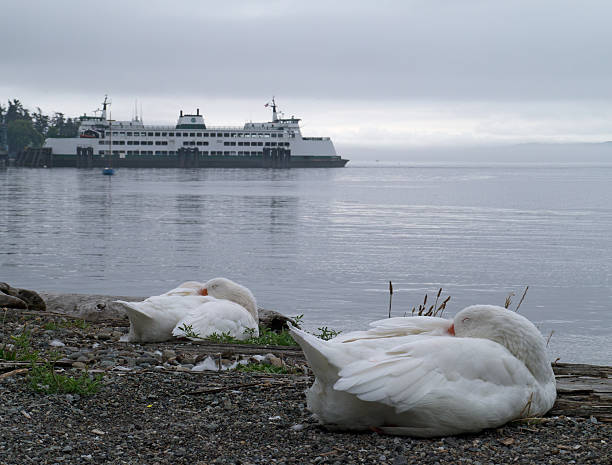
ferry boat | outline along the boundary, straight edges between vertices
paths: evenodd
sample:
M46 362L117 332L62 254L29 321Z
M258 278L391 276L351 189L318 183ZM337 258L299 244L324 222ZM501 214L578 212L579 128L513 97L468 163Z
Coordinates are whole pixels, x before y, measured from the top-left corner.
M106 118L110 102L105 97L99 115L92 116L84 115L80 117L79 137L70 138L47 138L43 147L50 148L54 166L101 167L108 166L110 161L113 167L269 167L277 168L314 167L344 167L349 160L337 156L333 143L329 137L303 137L299 126L300 118L281 118L274 99L265 106L272 109L272 121L260 123L249 122L240 127L216 127L207 125L199 109L193 114L184 114L181 109L176 126L159 126L145 125L137 115L130 121L117 121Z

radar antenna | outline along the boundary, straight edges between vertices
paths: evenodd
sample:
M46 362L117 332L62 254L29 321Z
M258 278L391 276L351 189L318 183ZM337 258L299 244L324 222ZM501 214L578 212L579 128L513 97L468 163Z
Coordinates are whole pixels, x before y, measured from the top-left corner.
M111 105L112 102L109 100L107 95L106 94L104 100L102 104L103 106L102 113L101 115L102 119L106 120L106 115L107 107Z
M273 114L273 118L272 122L276 122L278 121L277 114L277 106L275 102L275 98L273 95L272 101L265 104L265 107L267 107L271 106L272 108Z

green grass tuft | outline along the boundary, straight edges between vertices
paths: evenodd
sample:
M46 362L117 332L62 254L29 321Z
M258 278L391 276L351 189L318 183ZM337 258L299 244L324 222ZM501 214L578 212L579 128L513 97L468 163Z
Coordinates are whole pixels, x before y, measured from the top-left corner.
M86 371L76 378L56 373L53 361L40 364L35 364L33 361L28 377L30 387L35 391L49 394L56 393L75 393L81 395L91 395L97 392L103 376L101 374L91 377Z

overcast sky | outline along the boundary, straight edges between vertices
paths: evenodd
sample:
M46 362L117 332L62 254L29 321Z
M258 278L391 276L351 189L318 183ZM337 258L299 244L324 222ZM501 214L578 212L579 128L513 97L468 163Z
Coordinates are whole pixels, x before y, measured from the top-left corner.
M362 145L406 146L612 140L612 1L514 0L292 1L123 1L1 0L0 99L19 98L28 107L40 106L44 112L62 111L71 116L96 109L106 93L112 98L113 119L131 119L135 98L143 107L145 123L174 123L180 109L192 111L199 107L210 125L242 124L247 120L266 120L271 116L263 104L274 95L285 114L302 117L305 135L330 135L339 146Z

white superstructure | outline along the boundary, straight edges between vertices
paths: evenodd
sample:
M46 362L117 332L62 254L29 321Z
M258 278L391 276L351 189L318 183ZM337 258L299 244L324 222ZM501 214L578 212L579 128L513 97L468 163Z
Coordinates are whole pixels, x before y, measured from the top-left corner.
M139 156L163 156L176 155L179 148L197 148L202 156L243 157L257 157L262 155L265 148L283 148L290 151L291 157L331 157L338 158L333 144L329 137L303 137L300 130L298 118L278 118L275 100L265 106L271 106L273 113L272 121L263 123L248 122L242 127L214 127L206 125L203 117L198 109L195 114L185 114L181 111L176 126L157 126L145 125L136 117L130 121L116 121L107 119L107 99L105 99L100 116L80 116L79 138L48 138L45 142L45 147L51 147L54 154L76 155L78 148L92 148L95 156L104 156L110 154L120 158L131 158Z

